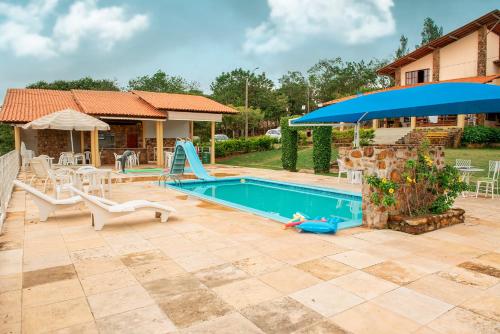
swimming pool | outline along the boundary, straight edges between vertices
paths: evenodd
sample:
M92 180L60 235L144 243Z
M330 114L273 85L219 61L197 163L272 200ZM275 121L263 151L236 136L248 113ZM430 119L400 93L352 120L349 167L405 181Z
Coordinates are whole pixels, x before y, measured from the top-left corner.
M223 178L212 181L192 180L186 180L181 183L165 182L164 186L175 189L196 197L253 213L282 222L286 222L291 219L294 213L300 212L310 217L338 217L343 220L339 225L339 229L357 226L361 225L361 194L326 188L309 186L250 177L239 177L237 178Z

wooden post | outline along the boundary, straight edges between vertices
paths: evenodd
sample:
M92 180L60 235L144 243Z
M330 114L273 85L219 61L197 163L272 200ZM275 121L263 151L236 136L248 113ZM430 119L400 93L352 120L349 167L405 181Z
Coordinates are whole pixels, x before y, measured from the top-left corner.
M142 148L146 148L146 125L145 121L142 121Z
M98 167L98 163L97 159L98 153L98 143L95 142L98 141L98 134L97 136L98 130L92 130L90 134L91 144L90 142L91 156L91 162L94 167ZM96 139L97 137L97 141Z
M340 131L344 131L345 127L344 126L344 122L340 122Z
M159 167L163 167L163 159L164 161L163 154L163 122L161 121L156 121L156 147L157 151L156 152L157 160L157 164Z
M189 121L189 137L192 141L193 140L194 132L194 121Z
M373 119L372 122L372 127L375 131L378 127L378 119Z
M211 124L211 153L210 162L211 164L215 164L215 121L212 121Z
M81 153L84 153L85 149L84 140L84 131L81 131L80 134L80 139Z
M410 125L411 129L415 129L416 127L416 122L417 124L416 120L416 117L411 117L411 121Z
M464 114L460 114L458 115L457 116L457 127L461 128L462 129L464 128L465 124L465 116Z
M15 145L15 149L20 155L21 145L21 128L17 126L14 126L14 135Z

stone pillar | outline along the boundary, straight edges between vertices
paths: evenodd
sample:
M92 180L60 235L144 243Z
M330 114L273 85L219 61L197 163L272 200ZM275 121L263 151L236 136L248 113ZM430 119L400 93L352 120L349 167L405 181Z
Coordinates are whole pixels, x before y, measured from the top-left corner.
M378 127L379 125L379 123L378 119L374 119L373 121L372 119L372 127L375 131Z
M477 64L477 75L480 76L484 76L486 75L487 53L487 30L486 26L482 26L478 31L478 50L477 55L478 59Z
M401 83L401 68L397 68L395 72L395 86L399 86L403 85Z
M80 143L81 153L84 153L85 149L84 140L84 131L81 131L80 134Z
M432 81L434 82L438 82L440 78L439 74L440 70L440 49L438 48L434 50L433 49L432 60L432 65L433 63L432 72Z
M156 150L157 164L159 167L163 167L163 159L164 161L163 154L163 122L161 121L156 121Z
M411 121L410 125L411 129L415 129L416 127L417 122L415 121L417 121L416 117L411 117L410 121L411 119Z
M142 121L142 148L146 148L147 147L146 144L146 128L145 123L146 125L145 121Z
M465 115L461 114L457 115L457 127L458 127L463 129L465 125Z
M92 165L95 167L100 167L99 151L98 134L98 130L93 130L95 131L91 131L91 155Z
M194 132L194 121L189 121L189 137L192 141L193 140Z
M211 164L215 164L215 121L211 121L211 155L210 162Z
M21 128L17 126L14 126L14 135L15 149L20 155L21 147Z
M339 127L340 131L344 131L345 127L344 125L345 123L344 122L340 122L340 129Z

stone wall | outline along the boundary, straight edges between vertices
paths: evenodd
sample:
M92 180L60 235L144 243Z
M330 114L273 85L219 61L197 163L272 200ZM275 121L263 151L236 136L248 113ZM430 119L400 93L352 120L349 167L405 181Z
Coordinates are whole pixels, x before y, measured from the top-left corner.
M48 129L46 130L38 130L37 135L37 145L36 149L37 155L43 154L55 158L54 161L56 164L61 152L66 152L71 151L70 136L69 131L61 130L54 130ZM74 145L75 151L80 152L79 141ZM78 136L74 133L74 139ZM79 132L76 133L80 136Z
M457 224L463 223L465 218L464 219L465 210L456 208L458 209L452 209L445 213L437 215L429 215L421 217L407 217L396 215L389 215L388 227L394 230L417 235Z
M477 71L477 75L480 76L485 76L486 74L487 60L487 30L486 26L482 26L478 31L478 38Z
M439 81L440 63L440 49L438 48L434 50L433 51L433 55L432 62L433 66L432 71L432 81L435 82Z
M399 182L407 160L417 158L417 145L376 145L355 149L348 147L339 147L339 158L343 160L346 166L351 169L356 169L363 170L363 176L375 175L379 177L385 177L395 182ZM372 190L363 177L362 192L363 225L372 228L387 228L387 224L389 213L385 208L379 208L370 201ZM434 146L430 148L429 153L438 168L444 167L444 147L440 146ZM390 214L397 214L399 208L396 206ZM397 199L401 195L396 192Z
M148 161L153 161L155 156L156 138L146 138L146 154ZM176 138L164 138L163 141L163 146L164 148L171 147L175 147Z

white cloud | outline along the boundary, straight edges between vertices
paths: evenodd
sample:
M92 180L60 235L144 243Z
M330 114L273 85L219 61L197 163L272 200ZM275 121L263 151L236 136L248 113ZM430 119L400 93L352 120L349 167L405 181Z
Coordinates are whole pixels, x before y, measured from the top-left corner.
M393 0L267 0L270 8L270 15L268 20L253 28L248 29L246 33L246 40L243 46L244 51L259 54L280 52L289 50L298 45L308 38L315 37L327 38L349 44L359 44L372 41L378 38L391 34L395 31L395 22L391 9L393 5Z
M96 45L106 50L110 49L118 42L130 39L136 32L146 29L149 23L148 16L143 14L127 15L123 7L113 6L99 8L97 0L80 0L71 5L67 13L57 16L55 12L59 0L32 0L25 6L9 4L0 2L0 49L10 50L18 56L33 56L45 58L76 51L84 40L92 41ZM55 16L55 23L53 27L47 27L47 22L51 16Z

